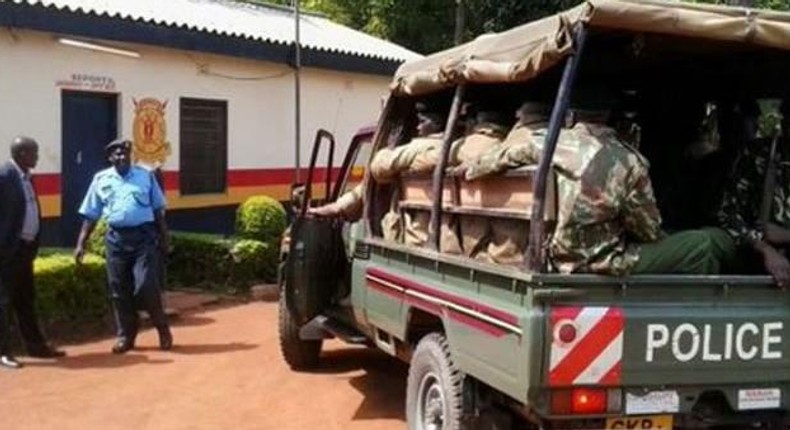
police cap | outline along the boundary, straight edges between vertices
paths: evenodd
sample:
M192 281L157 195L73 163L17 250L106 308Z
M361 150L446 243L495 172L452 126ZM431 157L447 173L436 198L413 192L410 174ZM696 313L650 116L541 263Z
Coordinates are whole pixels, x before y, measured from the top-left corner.
M117 139L112 141L105 146L105 152L107 155L111 154L113 150L119 147L123 148L127 151L131 151L132 144L131 141L124 139Z

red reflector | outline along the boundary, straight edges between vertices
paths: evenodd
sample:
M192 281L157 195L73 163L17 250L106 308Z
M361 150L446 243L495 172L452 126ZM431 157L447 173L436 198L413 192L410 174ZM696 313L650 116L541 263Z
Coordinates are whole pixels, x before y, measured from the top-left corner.
M571 323L566 323L559 328L558 335L559 340L564 343L571 343L576 339L577 333L575 326Z
M594 414L606 412L607 402L606 390L594 389L574 389L572 392L572 399L571 412L574 414Z
M571 391L567 390L557 390L552 392L551 403L551 413L558 415L567 415L571 413Z

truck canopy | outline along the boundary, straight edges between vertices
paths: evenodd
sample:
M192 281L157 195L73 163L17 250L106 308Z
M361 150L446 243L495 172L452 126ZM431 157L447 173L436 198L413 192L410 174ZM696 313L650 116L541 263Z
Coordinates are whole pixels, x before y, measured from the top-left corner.
M662 1L610 0L589 0L580 5L558 14L499 33L483 35L471 42L403 64L395 74L391 87L393 94L415 96L434 92L463 83L514 83L527 81L555 65L573 52L572 31L579 23L585 24L593 31L617 31L706 40L716 43L731 43L790 51L790 13L721 6Z

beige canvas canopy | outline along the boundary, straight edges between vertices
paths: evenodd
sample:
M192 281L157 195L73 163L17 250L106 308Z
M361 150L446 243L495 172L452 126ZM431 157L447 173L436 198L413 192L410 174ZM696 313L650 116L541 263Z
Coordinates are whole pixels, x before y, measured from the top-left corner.
M496 34L484 35L471 42L404 64L397 71L391 85L392 93L406 95L419 95L449 87L461 82L484 83L525 81L554 65L572 52L572 29L580 22L594 28L643 32L743 43L790 50L790 13L678 2L625 0L589 0L573 9Z

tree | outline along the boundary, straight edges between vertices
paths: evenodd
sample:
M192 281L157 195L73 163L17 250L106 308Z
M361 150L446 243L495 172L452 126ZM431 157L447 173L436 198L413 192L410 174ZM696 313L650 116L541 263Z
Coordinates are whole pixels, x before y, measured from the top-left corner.
M303 0L299 3L303 9L322 13L334 21L388 40L424 54L453 46L456 14L456 0ZM559 12L579 4L584 0L464 0L466 22L463 40L468 41L484 33L501 31ZM752 5L758 8L790 10L790 0L686 0L702 3ZM260 3L270 3L290 6L293 0L248 0Z

